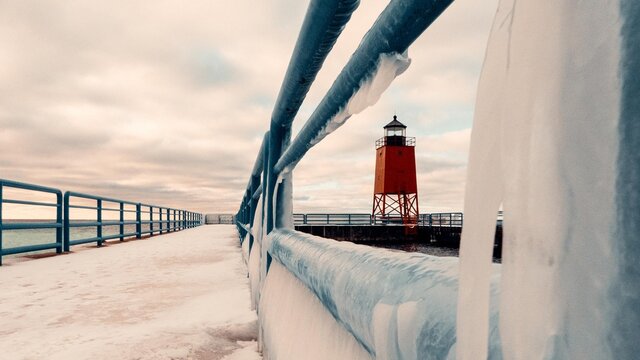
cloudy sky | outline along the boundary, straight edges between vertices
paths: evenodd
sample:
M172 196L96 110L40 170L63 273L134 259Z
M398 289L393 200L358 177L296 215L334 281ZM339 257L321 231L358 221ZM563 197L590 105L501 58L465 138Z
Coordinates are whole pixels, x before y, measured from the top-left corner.
M54 1L0 0L0 178L40 184L58 188L205 212L236 212L271 113L309 1L298 0L238 1ZM309 152L294 171L294 211L299 212L371 212L375 158L374 143L395 112L408 127L408 135L417 137L417 165L421 212L462 210L467 154L476 88L488 34L498 0L457 0L408 50L413 64L391 86L376 105L355 116ZM388 1L362 1L318 76L294 124L294 136L308 118Z

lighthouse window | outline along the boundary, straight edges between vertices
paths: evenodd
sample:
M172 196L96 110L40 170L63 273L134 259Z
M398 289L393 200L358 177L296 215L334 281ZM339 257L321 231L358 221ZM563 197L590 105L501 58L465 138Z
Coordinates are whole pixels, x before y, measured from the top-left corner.
M387 131L387 136L404 136L404 131L406 131L402 128L398 127L399 128L388 128Z

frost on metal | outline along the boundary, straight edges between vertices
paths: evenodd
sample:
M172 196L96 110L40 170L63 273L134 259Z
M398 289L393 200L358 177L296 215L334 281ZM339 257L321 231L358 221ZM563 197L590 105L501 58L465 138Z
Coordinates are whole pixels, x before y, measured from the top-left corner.
M409 62L405 52L422 32L451 4L452 0L395 0L389 4L377 19L316 109L275 165L275 171L279 172L286 168L291 169L306 153L313 146L325 136L338 127L352 115L375 103L394 78L407 68Z
M402 55L395 52L381 54L374 71L360 83L359 87L349 99L344 107L320 130L315 138L310 141L311 146L317 144L328 135L344 124L352 115L357 114L376 103L391 84L395 78L404 72L409 66L411 61L406 50Z
M458 262L457 258L440 258L422 254L398 252L326 239L288 230L274 230L269 236L269 252L276 262L298 279L324 306L329 314L373 357L381 359L443 359L455 353L456 312ZM497 301L492 301L491 336L491 358L500 358L500 346L497 325ZM497 296L500 265L494 265L493 269L491 293L494 300ZM283 276L270 271L268 277ZM309 299L301 298L294 301L305 302Z

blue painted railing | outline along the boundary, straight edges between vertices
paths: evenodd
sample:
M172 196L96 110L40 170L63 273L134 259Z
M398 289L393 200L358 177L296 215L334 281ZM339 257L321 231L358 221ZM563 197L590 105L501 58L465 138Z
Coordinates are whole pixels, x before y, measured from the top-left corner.
M17 182L8 180L0 179L0 266L2 263L2 256L7 255L51 249L56 249L57 253L63 253L63 199L62 192L57 189L36 185ZM55 207L56 211L56 217L55 222L22 222L8 223L3 220L3 204L13 204L42 207ZM30 245L8 248L3 248L3 230L27 230L30 229L56 229L55 242L34 245ZM6 198L3 196L5 188L11 188L55 195L56 202L40 202Z
M203 215L190 211L157 206L69 191L63 194L60 190L42 186L0 179L0 266L2 262L2 256L23 253L52 249L56 249L56 253L69 252L71 246L95 242L98 246L102 246L105 241L116 239L123 241L127 238L140 238L144 235L152 236L194 227L202 224ZM17 222L9 222L3 218L2 204L12 204L56 208L56 222L35 222L31 221ZM4 248L2 240L3 231L12 230L32 230L35 229L56 229L55 242L50 243ZM45 202L3 198L4 188L14 188L32 192L54 194L57 202ZM86 218L74 220L70 216L72 209L95 211L95 219L87 220ZM72 239L72 229L96 228L95 236ZM118 226L118 232L114 234L104 234L104 228ZM111 216L104 216L108 213L117 213L117 220L110 220ZM90 204L74 204L74 199L92 203ZM135 220L126 220L127 214L135 214ZM135 225L135 231L127 231L127 225ZM142 220L143 216L148 216L149 220ZM145 224L149 229L144 229Z

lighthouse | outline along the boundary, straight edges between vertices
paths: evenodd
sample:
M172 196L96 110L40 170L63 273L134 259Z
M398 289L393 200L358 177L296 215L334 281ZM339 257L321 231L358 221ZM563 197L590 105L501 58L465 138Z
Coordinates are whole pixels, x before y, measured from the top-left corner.
M419 209L418 204L417 184L415 158L415 138L406 136L406 126L396 119L395 114L392 121L384 126L384 136L376 141L376 159L375 178L372 215L376 223L389 224L404 224L406 233L416 233L417 229Z

